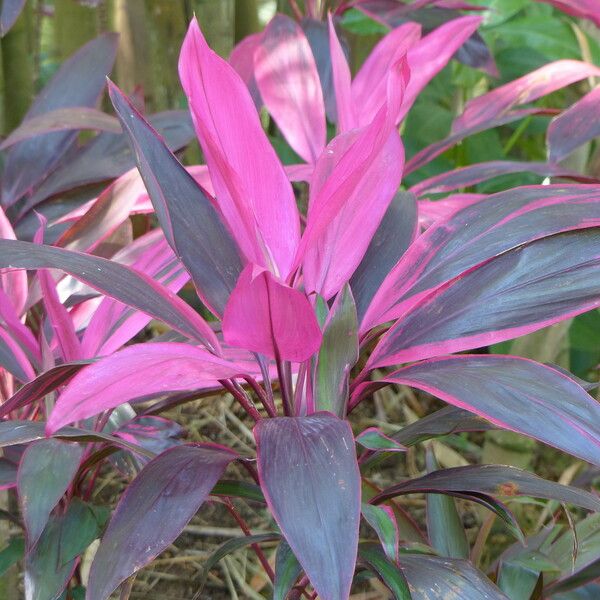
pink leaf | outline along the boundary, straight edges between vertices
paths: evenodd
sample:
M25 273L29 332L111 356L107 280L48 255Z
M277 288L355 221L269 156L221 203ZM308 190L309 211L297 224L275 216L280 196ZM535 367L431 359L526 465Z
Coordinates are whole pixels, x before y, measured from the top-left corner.
M248 264L242 273L226 307L223 322L223 332L225 341L231 345L264 354L270 357L299 362L306 360L319 348L322 336L315 314L308 300L302 293L279 282L269 272Z
M277 15L268 25L254 54L255 76L263 101L292 148L307 162L315 162L324 148L326 140L325 108L319 75L309 43L301 28L289 16Z
M600 6L597 0L537 0L535 1L549 3L567 14L577 17L589 19L598 27L600 27Z
M259 89L255 78L254 59L254 54L256 49L261 42L263 33L259 32L250 35L246 37L237 44L232 51L229 60L230 65L234 68L246 85L257 109L260 109L263 103Z
M179 65L180 76L189 101L199 139L205 154L212 182L223 214L248 260L266 267L283 277L288 275L298 243L300 233L299 216L292 189L281 164L262 129L259 118L246 86L231 66L208 47L196 20L191 23L182 48Z
M28 290L27 274L23 271L10 271L4 272L0 271L0 288L2 288L10 299L16 313L20 315L26 303ZM0 238L16 240L16 236L11 224L0 206Z
M234 376L241 370L236 364L217 357L203 349L183 343L145 343L128 347L82 369L73 379L58 399L47 423L47 431L49 435L67 424L93 416L129 401L165 392L196 390L207 383Z

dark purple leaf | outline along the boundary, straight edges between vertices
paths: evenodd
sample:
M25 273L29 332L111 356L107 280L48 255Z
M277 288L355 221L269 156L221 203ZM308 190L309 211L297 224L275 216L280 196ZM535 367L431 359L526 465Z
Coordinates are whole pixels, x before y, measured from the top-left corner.
M239 250L217 211L203 190L168 149L164 143L119 90L111 83L110 96L137 159L137 165L148 191L166 238L190 273L201 298L215 314L221 315L242 268Z
M99 182L118 177L135 166L135 159L130 150L128 140L124 134L101 133L81 148L74 148L50 175L20 209L21 214L53 195L81 186ZM167 111L148 116L148 120L163 137L170 150L175 151L187 145L194 137L194 131L188 111Z
M384 378L389 382L408 385L429 392L452 404L469 410L502 427L522 433L595 464L600 464L600 405L574 381L555 370L530 360L517 357L494 355L466 355L434 359L403 368Z
M45 395L53 391L58 387L66 382L90 361L81 361L77 362L61 364L48 370L24 385L10 398L0 406L0 417L4 417L12 411L23 407L42 399Z
M65 442L54 439L47 439L38 441L28 446L23 455L18 469L17 488L20 507L24 522L28 547L31 548L35 545L46 525L51 512L68 488L79 467L80 461L83 454L83 448L78 444Z
M4 368L18 380L24 383L32 379L35 375L27 356L25 352L13 337L0 324L0 367Z
M408 582L413 600L437 600L441 598L458 598L466 600L509 600L481 571L475 569L469 561L422 555L406 554L401 557L401 568Z
M0 268L16 268L26 269L53 268L62 270L104 294L122 302L165 322L179 332L207 344L208 348L218 348L219 344L212 330L199 314L174 294L144 274L112 261L97 257L52 247L11 240L0 240Z
M473 269L449 282L421 301L383 337L369 358L368 368L418 360L483 346L518 337L593 309L600 306L600 228L594 228L551 236L511 250Z
M355 454L353 437L349 424L328 413L323 412L304 417L284 417L260 420L254 430L257 443L258 466L261 485L271 511L283 534L313 585L323 600L339 600L348 596L353 576L357 549L361 491L360 476Z
M64 62L59 70L38 96L27 113L25 119L33 118L58 109L73 107L94 107L99 99L105 84L105 79L111 70L116 56L118 38L117 34L109 33L96 38L78 50L74 55ZM77 135L77 131L65 131L46 134L23 142L14 147L8 152L5 160L2 187L2 205L10 206L41 181L54 169Z
M409 190L418 196L426 194L449 192L459 188L468 187L476 184L505 174L525 172L529 172L545 177L565 177L583 181L590 179L571 170L556 165L540 162L502 161L491 161L471 165L437 175L422 181Z
M375 295L363 322L363 328L404 315L423 298L429 295L445 283L493 257L532 241L566 231L592 227L600 224L600 186L573 185L528 186L494 194L478 202L470 203L435 222L423 235L417 238L386 278ZM534 252L526 249L522 253Z
M549 161L556 162L563 160L578 147L600 135L600 121L597 108L600 101L600 87L597 87L590 92L557 117L553 119L547 131L547 142L549 153ZM598 13L600 19L600 6Z
M409 192L398 192L389 206L378 228L373 237L361 262L350 279L350 285L355 300L358 317L360 323L373 297L383 281L404 253L414 239L417 233L417 204L414 195Z
M94 108L80 107L72 107L70 108L61 108L27 119L0 144L0 150L5 150L18 143L36 136L58 131L90 129L115 133L120 133L121 129L117 120L113 117Z
M530 496L569 503L597 512L600 510L600 499L587 491L545 480L529 472L513 467L498 465L471 465L467 466L442 469L417 478L410 479L385 489L370 501L375 504L400 495L416 493L446 493L483 494L503 497Z
M4 36L13 26L24 7L27 0L2 0L2 5L0 15L0 36Z
M150 462L126 489L105 532L91 567L86 596L87 600L106 600L119 584L147 564L174 541L205 500L229 463L237 458L237 454L224 447L208 444L190 444L172 448Z
M0 460L0 490L11 488L16 486L17 474L17 465L11 461L6 458L2 457Z

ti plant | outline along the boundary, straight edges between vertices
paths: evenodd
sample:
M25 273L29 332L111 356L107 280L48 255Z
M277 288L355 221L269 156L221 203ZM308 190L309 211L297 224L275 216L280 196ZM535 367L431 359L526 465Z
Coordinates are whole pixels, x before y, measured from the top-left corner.
M328 143L325 102L314 53L299 25L279 15L253 43L244 77L209 48L196 21L191 24L181 52L179 71L207 166L186 170L132 103L111 83L109 92L149 197L127 189L124 195L155 213L160 229L126 247L115 260L42 243L43 226L33 242L1 239L0 358L5 382L0 439L2 446L27 445L6 485L16 487L26 534L26 588L28 599L53 600L63 593L86 545L99 534L102 518L85 500L101 461L117 446L133 456L141 469L125 490L101 538L87 582L86 600L106 600L121 584L170 546L208 497L225 497L235 515L232 499L245 498L264 504L274 519L273 532L253 536L241 521L244 536L224 545L204 566L208 569L230 550L251 544L273 582L274 598L348 599L352 584L375 573L397 598L526 598L563 593L596 577L597 548L592 543L570 564L566 558L575 539L593 537L597 514L582 520L575 531L551 527L523 546L514 546L499 558L491 577L476 568L480 548L470 549L452 497L483 504L522 542L524 536L502 497L530 496L598 512L600 499L589 491L548 481L516 468L492 465L440 469L432 452L427 453L428 473L375 490L368 478L383 456L396 456L415 444L449 433L508 428L600 467L600 407L587 391L588 384L557 368L515 356L463 352L515 338L600 306L600 185L566 183L520 187L485 197L456 196L444 203L416 197L426 190L447 191L467 185L491 167L477 164L476 173L453 172L410 191L401 190L402 172L474 132L519 118L535 109L515 107L575 81L600 74L595 66L574 61L550 65L543 71L496 89L468 102L450 138L412 158L404 169L404 151L398 128L420 91L477 29L481 18L472 15L449 21L424 37L413 22L392 30L378 45L353 80L331 19L326 46L335 97L336 133ZM174 424L145 416L123 425L123 408L142 401L156 413L218 387L232 394L253 422L257 454L241 454L222 445L181 441ZM389 436L374 427L353 435L351 413L384 385L405 385L436 396L451 405ZM573 126L589 109L584 99L552 122L551 159L589 135ZM27 302L15 305L14 296L27 290L26 270L36 270L47 318L33 334L21 319ZM255 103L264 104L282 134L305 163L283 167L262 127ZM428 493L427 535L400 509L394 498L411 493ZM172 328L166 339L124 346L152 317ZM86 286L62 305L49 269L62 271ZM189 277L205 310L201 314L175 294ZM228 467L236 461L245 467L250 481L222 481ZM274 573L259 544L280 539ZM381 543L358 542L362 519L376 531ZM571 176L549 161L545 175Z

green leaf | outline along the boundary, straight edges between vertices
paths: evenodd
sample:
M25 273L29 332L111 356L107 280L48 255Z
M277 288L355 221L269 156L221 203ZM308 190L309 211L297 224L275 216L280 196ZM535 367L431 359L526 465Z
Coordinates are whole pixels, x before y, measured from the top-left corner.
M378 429L374 427L370 427L355 437L356 442L365 448L370 450L379 451L397 452L400 451L405 452L407 448L392 438L384 434Z
M285 600L302 571L302 568L296 557L286 541L282 539L277 550L275 562L275 572L273 600Z
M377 506L369 504L363 503L361 509L363 516L367 522L376 532L380 540L384 552L388 559L397 564L399 555L399 533L398 528L393 510L389 507L384 505Z
M0 550L0 577L6 573L10 567L23 558L24 554L25 546L24 538L20 537L15 537L10 540L7 546Z
M412 598L407 582L401 570L385 556L378 546L374 544L359 544L359 558L363 562L378 575L381 580L388 588L392 592L393 596L396 600L411 600Z
M259 486L248 482L223 479L216 484L211 492L211 495L234 497L242 498L248 500L256 501L264 504L265 500L264 496Z
M390 29L372 19L362 12L353 8L345 12L341 22L342 27L343 27L350 32L359 35L386 34Z

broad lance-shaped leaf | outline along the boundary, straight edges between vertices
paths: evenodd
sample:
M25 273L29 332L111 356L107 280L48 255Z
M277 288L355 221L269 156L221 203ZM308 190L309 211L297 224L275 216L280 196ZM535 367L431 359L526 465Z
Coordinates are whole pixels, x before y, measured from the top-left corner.
M27 274L21 271L3 272L0 271L0 290L4 292L8 298L17 316L19 316L26 304L28 293L28 287ZM16 240L16 235L11 224L0 205L0 239L5 239ZM0 304L6 299L2 296ZM1 319L6 320L2 312Z
M286 541L282 539L278 546L275 561L275 577L273 585L273 600L285 600L302 571L300 564Z
M238 43L233 49L229 58L229 62L241 78L246 85L257 110L260 110L263 104L259 89L256 82L254 64L254 53L261 41L262 32L258 32L247 36Z
M423 390L440 398L449 403L475 413L497 425L529 436L597 465L600 464L600 405L572 379L553 369L527 359L496 355L465 355L430 360L400 369L385 378L388 383L403 384Z
M600 306L600 227L586 230L564 233L533 242L528 245L509 251L458 277L424 299L390 329L381 340L369 358L367 368L397 364L488 345L523 335L564 320Z
M164 322L184 335L203 342L211 349L220 347L213 331L199 314L173 293L142 273L106 259L54 247L42 246L26 242L0 239L0 269L29 269L52 268L62 270L102 293L148 314Z
M363 502L361 510L363 517L367 522L375 531L380 540L383 549L388 559L393 562L398 563L399 559L399 538L400 536L396 519L393 509L386 505L378 506Z
M408 76L405 61L400 60L389 74L387 99L372 122L363 128L349 131L334 138L317 162L311 181L307 225L303 235L296 260L298 264L302 261L305 286L308 291L315 291L328 300L335 294L350 277L359 264L399 185L404 157L404 150L394 123L394 115L398 108Z
M407 450L407 447L402 445L392 438L386 435L379 429L375 427L369 427L356 436L356 442L365 448L375 451L392 452L402 452Z
M243 267L237 247L218 212L202 189L171 152L160 137L135 109L123 94L111 83L109 89L111 99L136 157L138 168L146 186L162 228L170 244L190 273L201 298L215 314L222 315L226 302Z
M430 556L422 554L404 554L401 560L401 569L408 582L413 600L436 600L440 598L458 598L472 600L510 600L483 573L474 567L469 561Z
M390 591L394 600L412 600L412 595L405 577L401 569L391 560L384 555L379 547L374 544L364 543L359 545L359 555L360 563L364 563L370 570L374 572Z
M147 464L122 495L96 553L90 572L86 600L106 600L120 583L147 564L175 540L203 503L229 463L238 457L236 453L224 447L213 444L187 444L168 450Z
M397 192L383 217L379 226L371 240L366 252L350 280L350 285L355 300L358 317L360 323L373 297L386 277L416 237L418 229L417 214L417 204L414 195L409 192Z
M530 172L545 177L568 177L578 181L587 179L580 174L557 165L540 162L510 161L491 161L487 162L474 164L437 175L422 181L410 188L410 191L419 196L426 194L449 192L457 189L474 185L505 174L525 172Z
M233 363L217 357L203 349L186 344L157 342L130 346L87 366L75 376L58 399L48 421L47 432L52 433L69 423L93 416L127 402L162 392L187 391L198 389L204 384L231 377L239 373L242 368Z
M575 103L557 117L553 119L548 128L547 135L548 156L551 162L557 162L566 158L578 147L600 135L600 120L597 109L600 98L600 87L597 87ZM597 8L598 17L600 21L600 7Z
M23 454L18 470L17 485L19 503L25 526L28 547L33 548L46 526L51 512L68 488L79 467L80 461L83 454L83 448L78 444L65 442L54 439L47 439L38 441L28 446Z
M578 17L591 20L597 27L600 27L600 10L596 0L535 0L539 2L545 2L554 6L567 14Z
M572 60L560 60L545 65L538 69L493 90L468 101L464 111L453 123L453 131L459 131L502 116L515 106L528 103L578 81L588 77L600 75L600 69L588 63Z
M304 294L276 280L270 272L262 270L254 265L248 265L242 273L226 307L222 325L225 341L232 346L267 355L272 358L301 362L310 357L320 347L322 336L313 308Z
M325 147L326 137L325 109L320 79L310 45L300 26L292 19L284 15L276 15L267 26L254 53L255 78L264 103L291 147L307 162L315 162Z
M600 500L596 495L581 489L545 480L529 472L513 467L497 465L471 465L467 466L450 468L434 471L418 478L414 478L385 489L370 501L375 504L399 495L413 493L433 493L472 492L507 497L524 495L570 503L597 512L600 508Z
M199 139L203 149L220 208L240 247L248 260L272 270L278 276L286 278L289 274L300 237L300 225L299 214L291 185L275 152L264 133L257 113L247 89L235 70L209 48L200 30L197 21L193 19L182 47L179 64L180 79L187 96Z
M408 50L407 55L408 63L411 73L400 111L396 118L396 122L402 120L414 103L420 93L436 74L443 69L455 53L474 32L481 23L482 18L478 16L463 16L443 24L430 33Z
M418 24L410 22L397 27L389 33L378 43L360 68L351 84L352 102L358 121L357 125L366 125L372 121L385 101L388 75L396 61L418 42L421 34L421 28Z
M358 327L356 311L350 287L346 284L338 294L325 321L323 329L323 339L318 353L313 390L314 398L314 406L317 411L324 410L334 413L341 418L345 416L347 407L350 371L357 361L359 352Z
M88 43L62 64L58 71L34 101L27 113L25 119L36 117L57 109L72 107L94 107L99 99L105 84L105 78L111 70L116 56L118 38L117 34L105 34ZM4 166L2 186L2 204L9 207L48 175L54 168L77 136L77 131L62 131L47 134L19 143L8 152Z
M532 186L518 188L489 196L482 202L467 203L463 208L452 213L448 218L437 221L422 235L417 238L388 275L375 295L362 323L363 330L373 325L397 318L445 283L496 256L523 244L565 231L587 228L600 225L600 186L572 185Z
M24 383L34 378L35 373L25 352L13 337L0 324L0 367L5 369L20 381Z
M16 21L19 15L25 6L26 0L3 0L0 15L0 36L4 36L12 27Z
M304 417L283 417L259 420L254 430L257 446L258 468L261 485L270 510L286 539L322 600L344 600L348 597L353 577L357 551L361 493L360 475L356 458L352 433L348 423L329 413L323 412Z

